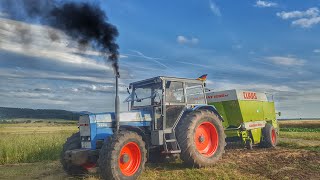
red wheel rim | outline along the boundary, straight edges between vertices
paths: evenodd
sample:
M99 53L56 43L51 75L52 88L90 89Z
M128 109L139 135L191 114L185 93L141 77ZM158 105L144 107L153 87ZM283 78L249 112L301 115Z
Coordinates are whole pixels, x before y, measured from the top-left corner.
M130 142L125 145L122 148L119 155L119 159L118 161L119 167L122 173L126 176L131 176L135 174L139 167L141 162L141 156L140 149L137 143L133 142Z
M274 129L272 129L271 140L272 138L272 143L275 144L276 142L276 133Z
M209 157L213 155L216 151L218 146L218 133L215 127L212 123L208 122L203 122L197 127L195 132L194 139L196 147L199 153L207 157Z

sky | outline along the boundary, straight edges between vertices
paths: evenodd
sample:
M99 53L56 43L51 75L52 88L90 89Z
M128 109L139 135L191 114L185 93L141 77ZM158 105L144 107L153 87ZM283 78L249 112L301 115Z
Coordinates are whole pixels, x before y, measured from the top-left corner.
M208 73L207 86L215 91L230 89L245 89L266 92L273 94L277 110L282 112L282 118L301 118L320 117L320 38L320 0L310 0L306 1L294 0L255 1L214 0L179 0L173 1L121 0L96 0L91 2L99 5L106 13L110 22L118 28L119 34L117 41L120 47L120 68L121 100L126 99L126 87L131 82L161 75L178 77L195 78ZM5 8L0 7L0 106L9 107L57 109L98 112L113 111L114 107L114 77L111 65L106 63L99 57L99 53L93 49L80 49L73 40L61 31L35 22L15 20L7 14ZM48 32L53 32L62 37L59 41L51 42ZM123 104L121 109L125 112L127 105Z

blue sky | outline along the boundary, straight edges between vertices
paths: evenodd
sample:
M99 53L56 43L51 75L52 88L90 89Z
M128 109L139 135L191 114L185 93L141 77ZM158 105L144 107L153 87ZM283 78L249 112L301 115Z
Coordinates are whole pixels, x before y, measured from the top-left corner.
M120 60L121 80L123 93L128 82L160 75L195 78L203 74L208 74L208 87L215 90L234 89L251 89L268 92L274 94L277 110L282 111L283 117L320 117L318 109L320 105L320 37L320 0L303 1L295 0L269 1L200 0L176 1L109 0L105 1L93 1L98 4L105 10L111 23L117 26L120 35L117 41L120 47L121 56ZM113 76L111 67L103 63L99 58L99 54L93 50L79 52L74 42L62 32L40 24L12 20L3 8L1 12L0 44L0 106L36 108L51 108L81 111L86 110L95 112L104 111L111 111L113 107ZM16 33L17 27L25 27L32 30L27 32L32 38L31 43L26 46ZM47 30L60 33L63 38L60 42L50 42L46 34Z

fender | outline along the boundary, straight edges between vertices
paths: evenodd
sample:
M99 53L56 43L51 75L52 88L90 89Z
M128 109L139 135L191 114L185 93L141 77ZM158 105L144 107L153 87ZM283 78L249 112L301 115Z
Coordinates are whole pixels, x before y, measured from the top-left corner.
M132 131L135 132L143 138L146 137L145 130L141 127L126 125L121 125L120 128L120 130L128 131Z
M199 110L203 110L201 109L206 110L207 110L211 111L216 114L221 121L224 122L224 119L222 117L213 105L199 105L195 106L193 109L192 107L192 111Z

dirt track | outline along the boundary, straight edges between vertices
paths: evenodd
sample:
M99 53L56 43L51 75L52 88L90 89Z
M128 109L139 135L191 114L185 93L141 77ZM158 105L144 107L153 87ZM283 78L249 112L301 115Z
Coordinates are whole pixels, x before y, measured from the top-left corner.
M242 149L235 149L227 150L226 153L220 163L215 166L210 168L192 169L184 167L180 162L176 163L152 165L147 165L146 170L142 175L140 179L320 179L320 153L311 151L281 148L271 149L263 149L257 148L251 151ZM55 161L54 162L42 163L32 163L0 166L0 179L73 179L72 177L68 176L63 172L59 162ZM84 179L96 180L100 178L97 175L93 174Z

